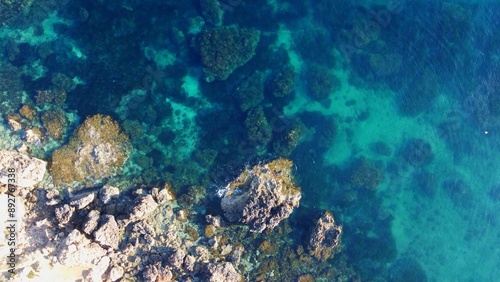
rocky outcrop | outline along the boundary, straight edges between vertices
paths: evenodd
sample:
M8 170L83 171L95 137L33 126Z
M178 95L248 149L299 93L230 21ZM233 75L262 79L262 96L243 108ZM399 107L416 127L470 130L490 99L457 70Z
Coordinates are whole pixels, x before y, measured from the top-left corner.
M42 180L45 173L47 164L45 161L27 156L13 151L1 150L0 153L0 183L9 184L9 179L15 179L18 186L25 187L31 187L38 183ZM15 172L11 172L13 168ZM13 177L9 177L10 173Z
M254 166L251 170L247 168L242 172L240 176L228 185L227 190L221 201L221 206L224 211L224 215L229 221L242 223L249 226L251 231L259 232L276 227L282 220L288 218L295 208L299 206L299 202L301 198L301 192L299 187L293 182L291 170L293 164L290 160L284 159L277 159L277 160L264 164Z
M310 255L314 257L319 260L326 260L330 258L338 247L340 243L340 239L342 231L342 227L335 224L334 217L328 210L317 220L315 225L312 231L308 247Z

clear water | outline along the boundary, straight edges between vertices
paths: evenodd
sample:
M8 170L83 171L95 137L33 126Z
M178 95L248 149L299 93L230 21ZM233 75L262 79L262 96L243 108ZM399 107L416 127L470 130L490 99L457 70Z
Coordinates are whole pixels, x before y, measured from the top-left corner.
M212 195L247 165L282 156L273 146L282 132L278 124L303 123L301 140L288 157L296 164L295 174L304 194L298 214L328 209L344 227L343 252L364 281L425 281L417 274L398 280L397 273L406 267L424 271L428 281L497 281L500 276L500 173L500 4L495 1L299 1L226 1L223 24L260 30L260 40L254 56L224 81L206 83L196 42L201 30L213 28L201 15L198 1L131 1L55 1L50 5L33 3L29 12L9 17L0 28L0 80L0 110L2 114L17 112L22 104L35 104L35 91L61 87L53 78L60 72L73 82L63 108L70 120L67 131L62 141L53 140L33 149L35 156L50 160L51 152L65 143L83 117L99 113L111 115L124 127L132 122L140 133L132 139L135 151L123 174L109 181L135 184L169 180L180 193L189 185L204 184ZM241 110L235 88L257 71L266 77L264 98L259 103L271 125L272 139L267 145L255 146L249 143L245 121L248 113ZM268 78L286 64L295 70L294 92L285 98L273 97ZM373 190L353 185L353 171L358 159L365 159L381 172L380 184ZM313 68L319 66L324 77L336 76L337 82L321 99L311 94ZM4 120L0 126L0 149L18 149L23 139L21 132L13 132ZM195 153L205 149L216 150L217 158L205 165ZM305 226L292 217L298 229Z

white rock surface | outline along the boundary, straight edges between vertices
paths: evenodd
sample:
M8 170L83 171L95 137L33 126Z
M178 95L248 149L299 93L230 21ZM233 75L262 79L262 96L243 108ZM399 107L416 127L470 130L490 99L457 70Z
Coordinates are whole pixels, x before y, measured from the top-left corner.
M9 174L9 169L15 169L14 176L15 176L16 184L22 187L29 187L33 186L42 180L46 170L47 162L42 160L30 157L14 151L0 150L0 183L8 184Z

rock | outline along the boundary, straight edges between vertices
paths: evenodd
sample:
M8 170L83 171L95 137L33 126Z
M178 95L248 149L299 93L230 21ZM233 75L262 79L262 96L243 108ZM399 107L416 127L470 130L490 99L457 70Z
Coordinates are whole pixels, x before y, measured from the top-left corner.
M186 253L181 249L179 249L169 257L168 261L169 265L173 266L177 268L181 268L183 264L184 260L185 256L186 258Z
M203 70L205 74L207 83L216 80L226 80L235 69L245 64L254 56L256 48L260 39L260 31L253 29L251 30L225 26L211 29L204 29L201 33L200 44L201 60L203 64Z
M244 250L244 246L242 244L238 243L234 245L232 253L229 255L227 259L236 266L237 266L240 264L241 258L243 254Z
M94 192L91 192L87 193L83 193L75 195L70 201L70 205L73 206L74 206L78 209L82 209L88 206L93 201L95 197L95 193Z
M160 262L157 263L148 265L147 265L142 275L143 277L143 281L172 281L174 280L172 272L164 267L162 267Z
M319 260L326 260L330 258L340 243L340 238L342 231L342 227L335 224L334 217L328 210L318 219L312 231L308 247L310 255L314 257Z
M290 160L284 159L277 159L277 160L264 164L254 166L251 170L247 168L240 176L228 185L228 190L221 201L221 206L224 212L224 216L230 221L235 222L239 222L249 226L251 231L260 232L266 229L273 229L282 220L289 217L295 207L298 207L301 196L300 188L295 185L292 179L291 170L293 164Z
M23 187L32 187L42 180L46 170L47 162L39 159L29 157L20 153L12 151L2 150L0 152L0 183L8 184L10 179L9 174L13 174L8 169L15 169L14 175L17 185Z
M55 211L55 215L58 222L60 226L63 226L69 223L71 220L74 214L75 208L66 204L64 205L56 208Z
M62 200L62 198L58 190L54 189L51 189L46 192L45 196L47 200L46 203L46 205L51 206L59 204Z
M90 271L87 275L83 276L85 281L94 282L98 282L103 281L103 276L108 268L110 263L110 258L107 256L103 256L97 263Z
M128 158L131 150L131 144L127 136L122 132L118 123L108 116L96 115L86 119L82 125L80 125L71 138L69 143L53 152L51 162L50 171L53 176L55 184L60 185L71 183L75 181L80 182L85 186L92 185L106 178L111 177L121 172L123 165Z
M120 191L118 188L112 186L106 185L105 185L100 189L99 193L99 197L100 201L104 204L108 204L112 199L118 198Z
M97 227L99 222L100 214L101 213L97 210L93 210L91 211L90 211L85 220L82 226L82 231L87 234L90 235L92 234Z
M17 114L10 114L6 115L7 122L11 127L13 131L17 131L22 129L21 118L21 116Z
M111 268L109 275L109 280L113 281L113 282L118 280L122 278L124 273L124 271L122 267L118 266L113 266L115 267Z
M135 201L131 210L130 216L130 220L132 221L136 221L141 220L145 218L151 214L156 208L158 205L150 194L149 195L143 196L137 198Z
M75 229L65 238L59 247L56 254L58 261L62 264L69 266L85 266L92 265L95 260L99 259L105 255L106 251L96 243L92 242L88 239L79 231Z
M120 231L113 215L104 215L101 220L101 225L93 234L96 242L103 246L112 248L117 249L120 242Z
M214 282L218 282L222 281L229 282L240 282L244 281L242 275L237 272L232 264L228 262L225 262L217 264L211 263L207 265L207 281Z
M170 201L175 200L175 195L172 190L169 184L165 184L164 188L160 190L158 189L160 188L153 188L151 193L154 199L158 204L162 204L167 202Z
M26 142L32 144L40 146L44 142L46 137L44 132L38 127L34 127L25 131L25 138Z

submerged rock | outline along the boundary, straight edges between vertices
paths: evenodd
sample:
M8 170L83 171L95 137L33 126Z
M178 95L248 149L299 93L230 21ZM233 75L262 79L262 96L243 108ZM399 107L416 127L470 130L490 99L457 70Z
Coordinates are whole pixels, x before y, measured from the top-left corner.
M247 168L242 172L240 176L228 185L228 190L222 199L221 206L224 211L224 216L229 220L233 222L239 222L249 226L252 231L261 232L266 229L272 229L280 223L280 221L289 217L295 207L298 207L301 196L300 188L293 182L291 170L293 164L292 161L285 159L277 159L277 160L264 164L254 166L251 170Z
M235 27L217 27L219 28L208 29L201 32L201 55L203 66L203 70L206 76L206 80L209 82L216 80L226 80L235 69L243 65L247 62L254 56L257 45L260 39L260 32L257 30L239 29Z
M340 244L340 238L342 231L342 227L335 224L334 217L328 210L318 219L314 227L310 238L308 247L310 255L314 257L319 260L326 260L330 258L333 254L335 250Z
M78 128L68 144L57 150L53 153L50 171L56 184L61 184L70 183L74 181L98 181L118 174L121 170L123 165L128 158L131 146L127 136L121 132L119 125L110 116L96 115L86 119L84 123Z

